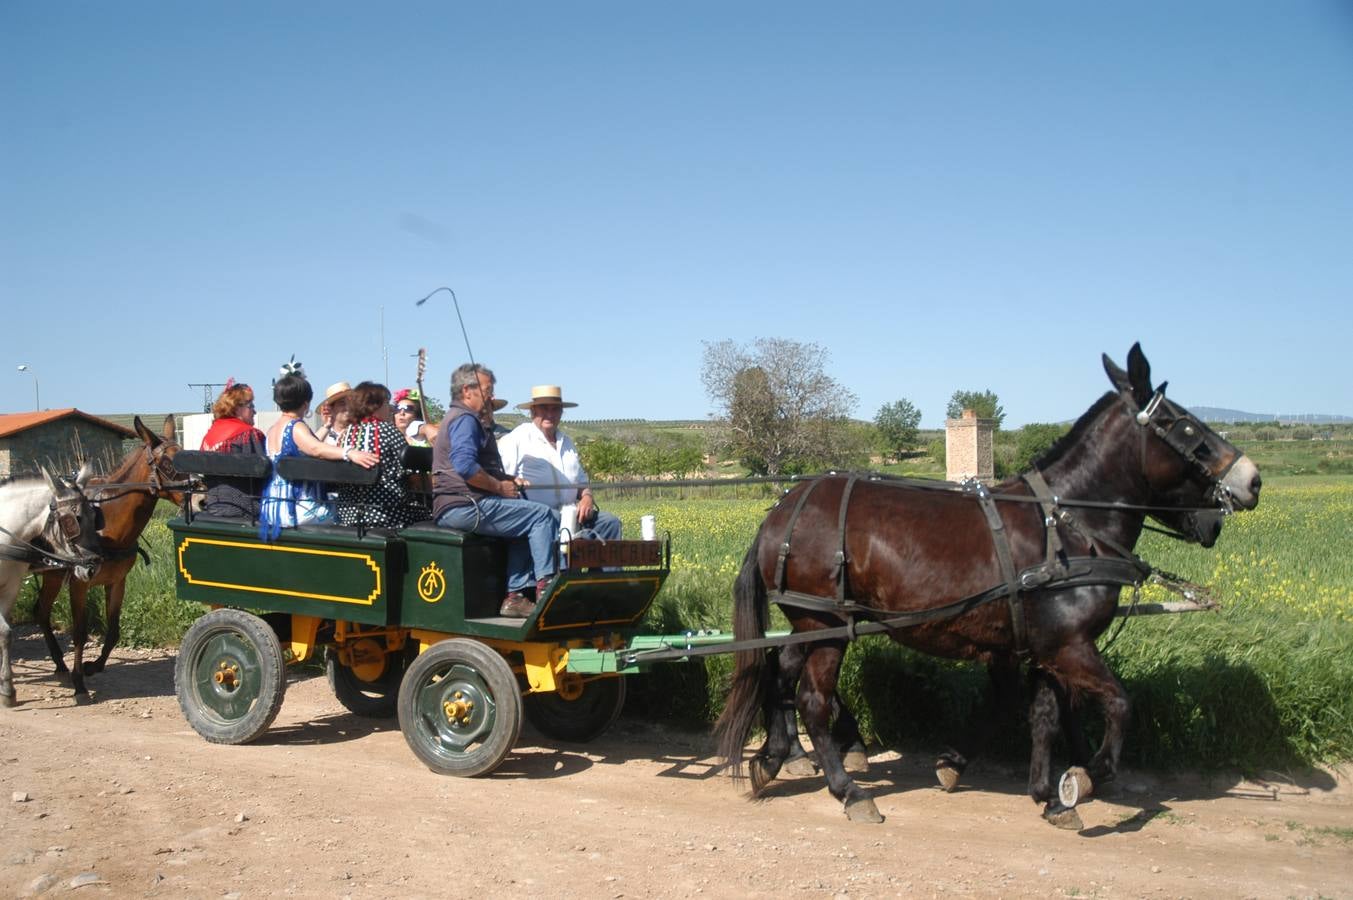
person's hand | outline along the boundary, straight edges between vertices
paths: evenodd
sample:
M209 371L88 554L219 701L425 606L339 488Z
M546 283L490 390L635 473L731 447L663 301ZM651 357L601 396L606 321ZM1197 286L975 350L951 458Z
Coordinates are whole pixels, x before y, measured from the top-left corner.
M591 522L595 515L596 510L594 500L590 494L583 494L577 502L577 520L579 524L587 524Z
M351 450L348 454L348 461L356 464L363 468L370 468L374 466L379 462L379 458L378 454L368 451L360 450Z
M506 498L517 498L519 495L518 488L518 484L516 480L502 480L500 483L500 495Z

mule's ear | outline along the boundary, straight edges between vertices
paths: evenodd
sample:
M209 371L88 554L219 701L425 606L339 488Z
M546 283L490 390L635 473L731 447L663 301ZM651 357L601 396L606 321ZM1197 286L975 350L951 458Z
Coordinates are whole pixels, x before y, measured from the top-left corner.
M1135 397L1139 406L1147 404L1154 393L1150 377L1150 364L1141 349L1139 343L1134 343L1128 354L1128 374Z
M54 496L59 495L59 489L56 481L45 466L40 466L39 469L46 484Z
M1123 370L1110 359L1107 354L1102 354L1102 359L1104 368L1112 384L1121 392L1130 392L1132 388L1128 373Z
M153 446L158 443L158 439L144 424L138 415L134 417L133 425L134 429L143 442L149 446Z
M76 477L75 484L76 488L83 492L93 473L93 468L91 463L87 461L83 464Z
M177 437L175 417L171 414L165 416L165 419L162 428L161 437L165 440L172 443L177 443Z

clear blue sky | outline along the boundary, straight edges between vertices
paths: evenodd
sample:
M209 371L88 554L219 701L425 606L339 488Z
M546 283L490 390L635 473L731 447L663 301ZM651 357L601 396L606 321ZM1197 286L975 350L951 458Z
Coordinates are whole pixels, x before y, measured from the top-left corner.
M445 400L449 371L467 355L446 293L418 310L413 301L441 284L456 289L477 359L497 370L500 395L518 403L535 383L561 383L579 418L703 418L712 408L699 379L703 341L771 336L821 343L830 353L829 372L859 396L854 415L870 419L882 403L906 397L937 427L955 389L996 390L1012 424L1074 418L1106 389L1099 353L1122 360L1138 339L1179 402L1258 411L1353 414L1348 375L1353 293L1353 6L1332 2L645 3L34 2L0 1L0 299L3 303L0 411L32 409L35 370L43 406L155 414L201 405L188 382L269 381L294 353L316 383L386 377L379 326L383 307L391 387L411 382L416 347L429 347L428 392Z

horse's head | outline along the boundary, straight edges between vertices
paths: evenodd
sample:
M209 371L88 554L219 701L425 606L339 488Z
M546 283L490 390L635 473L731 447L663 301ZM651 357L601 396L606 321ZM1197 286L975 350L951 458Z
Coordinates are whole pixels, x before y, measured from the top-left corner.
M96 573L101 559L99 531L103 524L102 513L84 492L92 472L87 463L73 479L54 478L43 468L42 473L51 494L47 519L42 531L41 538L56 556L70 563L75 578L86 581Z
M166 415L160 435L153 433L138 416L134 418L134 429L144 442L144 453L143 464L147 473L145 479L152 487L153 493L179 506L183 505L185 476L174 467L173 458L180 449L177 439L175 421L173 415Z
M1150 366L1138 343L1133 345L1128 356L1128 370L1122 370L1105 355L1103 361L1107 375L1118 390L1140 440L1142 474L1150 490L1152 505L1176 508L1180 511L1152 513L1155 518L1205 546L1211 546L1219 536L1224 516L1235 509L1253 509L1258 504L1261 482L1258 468L1249 458L1187 410L1165 397L1166 382L1153 388L1150 378Z

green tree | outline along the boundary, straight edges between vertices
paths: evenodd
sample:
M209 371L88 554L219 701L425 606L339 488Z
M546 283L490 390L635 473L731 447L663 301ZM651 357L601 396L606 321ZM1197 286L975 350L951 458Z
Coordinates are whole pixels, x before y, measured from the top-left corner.
M625 444L606 438L601 438L577 444L581 463L592 479L617 479L629 473L631 464L629 449Z
M950 399L945 413L949 419L960 419L964 409L972 409L978 417L995 420L995 425L999 430L1005 417L1004 409L999 405L997 394L989 390L980 392L967 390L957 390Z
M1056 424L1030 423L1019 429L1013 461L1014 472L1024 472L1031 468L1034 460L1049 449L1057 440L1069 431L1069 426Z
M918 436L921 413L908 399L901 399L881 407L875 417L874 424L881 440L881 448L885 454L896 458L915 444Z
M840 441L857 398L825 372L826 350L818 345L764 337L745 347L730 340L704 344L702 379L710 399L718 406L716 452L725 452L739 459L752 473L778 475L818 463L839 464L834 457L843 451Z

